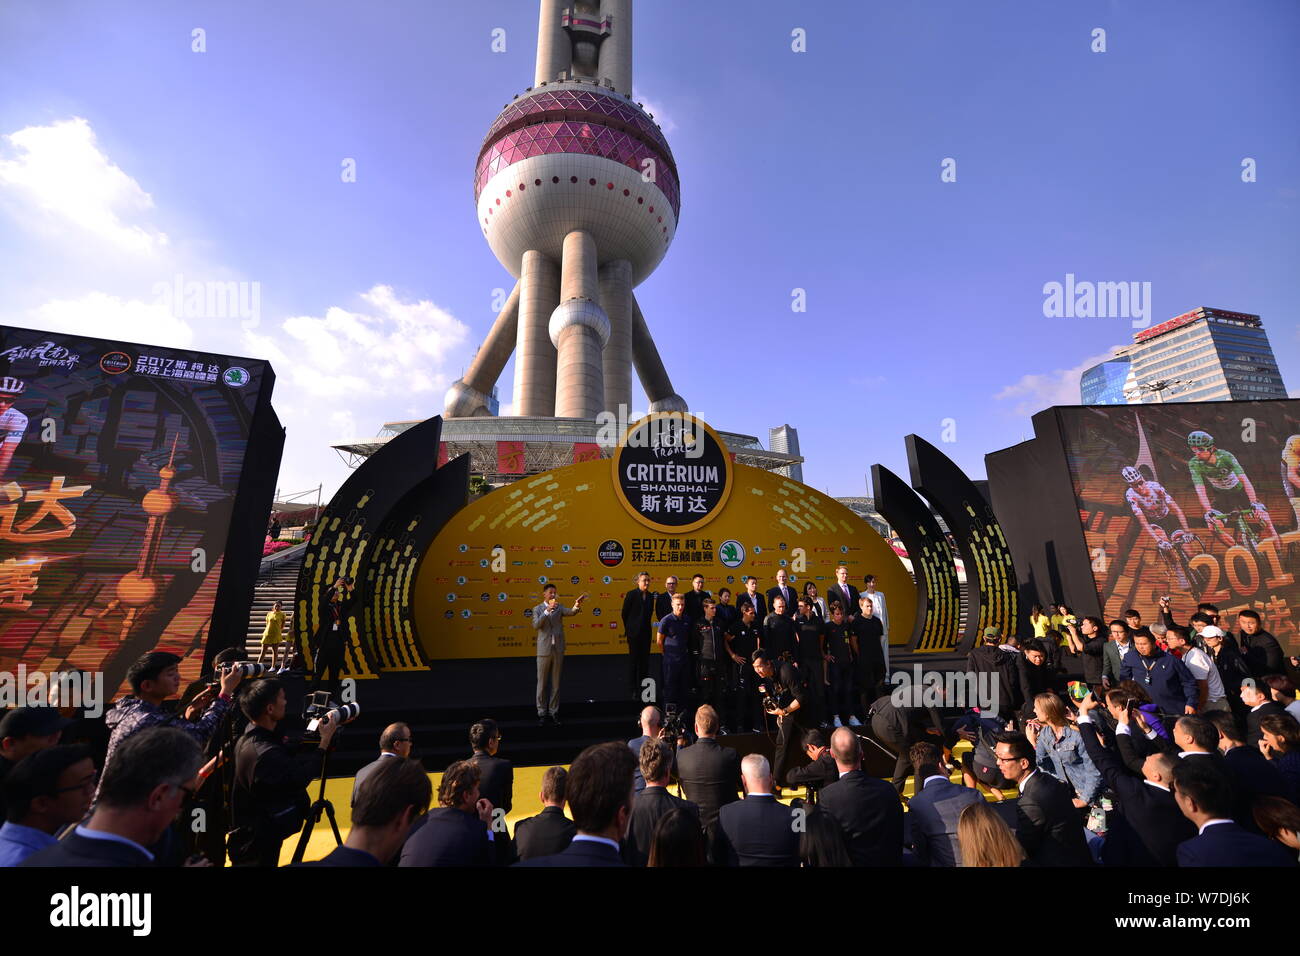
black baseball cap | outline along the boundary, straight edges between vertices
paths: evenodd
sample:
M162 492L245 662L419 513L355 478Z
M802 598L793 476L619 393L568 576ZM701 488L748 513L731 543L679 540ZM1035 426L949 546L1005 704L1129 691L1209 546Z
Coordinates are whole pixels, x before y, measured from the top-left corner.
M0 740L9 737L20 738L32 736L48 736L59 732L73 722L69 719L64 717L53 707L20 707L9 710L0 721Z

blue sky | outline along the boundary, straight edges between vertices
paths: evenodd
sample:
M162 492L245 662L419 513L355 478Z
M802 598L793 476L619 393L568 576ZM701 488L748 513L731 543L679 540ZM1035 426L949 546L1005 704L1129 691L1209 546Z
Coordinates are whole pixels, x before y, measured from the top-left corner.
M1200 305L1262 314L1289 389L1300 395L1300 322L1294 285L1300 252L1299 6L1289 0L1076 2L932 0L811 4L640 2L636 16L636 93L665 128L682 176L682 218L672 249L636 292L678 391L714 426L767 437L767 427L788 421L799 429L808 483L836 495L865 494L864 475L875 461L906 475L902 436L916 431L982 478L984 454L1030 436L1029 414L1052 403L1077 401L1077 372L1134 334L1129 318L1044 318L1043 286L1073 272L1079 280L1151 282L1154 323ZM7 0L0 20L0 321L271 358L279 375L276 404L289 429L281 488L336 487L347 474L328 441L374 434L383 420L431 416L490 325L494 290L512 285L475 225L471 171L483 135L501 107L532 82L538 6L531 0L202 2ZM180 273L186 280L258 282L258 320L170 315L153 288ZM957 182L940 182L941 161L956 159ZM1256 160L1258 182L1240 181L1244 157ZM793 289L806 289L807 313L791 312ZM492 29L506 30L506 53L491 52ZM807 31L807 53L791 51L793 29ZM206 31L206 53L191 51L193 28ZM356 183L341 181L341 162L356 160ZM1094 28L1105 29L1106 52L1091 52ZM955 419L956 442L942 442L944 419ZM500 380L509 403L512 364Z

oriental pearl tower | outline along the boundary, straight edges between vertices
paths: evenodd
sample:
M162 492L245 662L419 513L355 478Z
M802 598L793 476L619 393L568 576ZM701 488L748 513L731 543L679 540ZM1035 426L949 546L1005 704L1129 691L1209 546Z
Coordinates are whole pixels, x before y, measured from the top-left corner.
M445 418L489 416L489 396L512 352L516 356L513 394L517 416L594 419L602 412L631 408L633 364L653 411L686 411L685 401L675 392L632 290L658 266L676 233L680 204L678 170L663 132L631 97L633 84L632 0L541 0L534 85L514 98L491 125L476 161L474 190L479 225L495 256L517 281L467 372L446 393Z

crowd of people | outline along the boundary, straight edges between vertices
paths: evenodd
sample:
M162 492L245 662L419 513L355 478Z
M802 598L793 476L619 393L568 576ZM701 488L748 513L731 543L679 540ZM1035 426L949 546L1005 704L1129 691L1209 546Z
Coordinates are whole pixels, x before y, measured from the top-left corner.
M625 622L656 621L647 601L669 608L652 629L665 649L664 702L640 710L640 736L585 748L569 766L546 769L537 798L542 811L511 826L515 779L497 722L484 718L469 729L467 755L444 769L435 795L407 722L392 723L379 736L379 756L355 775L348 838L315 866L960 866L1293 866L1300 850L1300 666L1249 610L1238 613L1236 635L1221 626L1217 607L1201 604L1183 627L1165 602L1150 626L1133 610L1110 622L1035 607L1023 640L989 627L967 661L968 675L992 677L993 706L922 705L896 693L886 678L876 599L846 583L843 567L825 602L810 587L796 595L785 580L764 596L750 577L736 606L724 592L714 599L696 578L689 593L650 594L645 575L625 603ZM285 840L299 833L313 809L308 787L321 776L340 718L335 710L321 714L313 734L292 746L285 738L286 685L276 676L247 679L240 650L218 654L214 674L182 690L178 656L147 653L127 672L131 690L98 723L68 707L18 707L0 719L0 866L77 866L279 865ZM774 757L732 746L775 729ZM628 683L644 688L642 649L631 647ZM894 763L890 782L863 768ZM192 826L197 809L211 815L206 827Z

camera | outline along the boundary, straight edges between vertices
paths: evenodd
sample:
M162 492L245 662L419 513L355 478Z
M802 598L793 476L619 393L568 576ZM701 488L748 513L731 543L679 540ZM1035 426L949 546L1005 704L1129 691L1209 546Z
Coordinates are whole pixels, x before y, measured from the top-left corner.
M355 702L339 705L331 700L329 691L315 691L306 696L303 717L307 722L306 733L318 733L321 721L328 716L337 727L354 721L360 714L360 704Z
M234 671L239 671L245 680L262 677L272 673L273 669L269 665L247 661L237 661L219 665L217 669L219 673L225 674Z
M665 740L673 741L686 736L686 728L683 713L674 707L668 707L663 728Z

